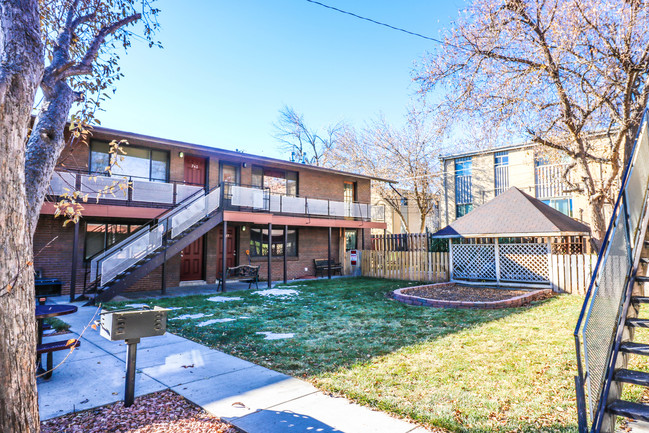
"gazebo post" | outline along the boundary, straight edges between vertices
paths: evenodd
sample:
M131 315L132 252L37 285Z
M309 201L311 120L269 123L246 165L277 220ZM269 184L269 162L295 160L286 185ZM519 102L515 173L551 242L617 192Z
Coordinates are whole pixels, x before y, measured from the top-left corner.
M452 238L448 238L449 246L449 270L448 268L449 276L449 281L453 281L454 280L453 271L453 257L452 242Z
M495 264L496 280L497 286L500 286L500 261L499 242L498 237L495 237Z
M552 290L556 292L557 287L554 283L554 279L552 261L551 237L547 237L546 240L547 245L548 267L548 277L550 282L550 286Z

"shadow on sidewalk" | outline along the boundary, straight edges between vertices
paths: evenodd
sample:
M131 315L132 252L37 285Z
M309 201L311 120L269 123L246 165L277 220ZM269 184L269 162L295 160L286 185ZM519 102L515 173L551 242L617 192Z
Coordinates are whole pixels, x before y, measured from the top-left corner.
M292 433L344 433L343 431L322 422L310 416L286 410L282 411L266 410L259 410L259 411L241 418L229 421L238 427L248 431L262 431L265 433L285 432Z

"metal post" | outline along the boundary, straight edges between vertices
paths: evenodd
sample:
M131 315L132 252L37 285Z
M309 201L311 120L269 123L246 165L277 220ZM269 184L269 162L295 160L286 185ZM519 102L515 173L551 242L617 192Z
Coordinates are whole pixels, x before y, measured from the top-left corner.
M161 270L162 274L161 281L161 294L164 295L166 294L166 250L164 253L164 257Z
M272 223L268 223L268 268L267 272L268 276L268 288L272 288L272 270L271 272L272 264Z
M331 279L331 250L332 244L331 246L332 238L332 231L331 227L328 227L328 279Z
M124 401L124 407L128 407L132 405L134 400L135 382L136 363L137 345L140 341L139 337L134 339L129 339L125 340L127 347L126 374Z
M222 262L221 285L221 291L225 293L226 287L226 267L227 263L226 259L227 249L227 221L223 221L222 247Z
M285 225L284 230L284 234L283 255L283 281L286 285L287 281L287 255L288 233L288 225Z
M70 290L70 302L74 301L76 294L77 267L78 258L79 240L79 228L80 222L74 223L74 234L73 243L72 260Z
M364 234L364 230L365 229L361 228L361 250L365 250L365 243Z

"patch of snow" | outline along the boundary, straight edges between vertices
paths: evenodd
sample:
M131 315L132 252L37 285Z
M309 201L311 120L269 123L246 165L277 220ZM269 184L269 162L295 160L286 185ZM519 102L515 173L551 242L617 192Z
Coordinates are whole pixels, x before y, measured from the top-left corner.
M265 335L265 340L272 340L283 339L292 338L294 337L294 333L284 333L262 332L256 332L256 334L261 335Z
M287 289L283 289L273 288L275 289L270 289L258 291L252 293L263 296L270 296L287 297L296 295L299 293L297 290Z
M236 301L241 300L244 298L238 297L229 297L219 296L215 296L207 299L208 301L217 302L221 302Z
M240 316L239 319L247 319L251 318L251 316Z
M170 320L178 320L195 319L212 316L214 314L210 314L199 313L195 314L186 314L182 315L169 319Z
M223 318L221 319L212 319L202 322L198 323L197 326L201 327L208 326L215 323L223 323L237 320L233 318Z

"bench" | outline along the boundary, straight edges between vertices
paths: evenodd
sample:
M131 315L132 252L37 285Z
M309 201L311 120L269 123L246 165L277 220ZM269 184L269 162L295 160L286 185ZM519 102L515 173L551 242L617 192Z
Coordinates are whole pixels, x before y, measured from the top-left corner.
M331 260L325 259L314 259L315 275L317 277L319 273L323 276L328 272L329 265L330 265L332 274L339 273L337 274L342 275L342 265Z
M245 282L249 282L249 286L248 289L250 289L252 283L256 283L256 287L258 290L259 272L259 266L245 265L241 265L239 266L226 268L226 273L225 277L226 281L232 280ZM218 290L222 289L221 288L222 279L219 277L217 289Z
M80 345L80 341L76 339L71 339L67 340L64 340L41 344L37 345L37 355L47 354L46 371L42 378L47 379L51 378L53 371L53 352L79 347Z

